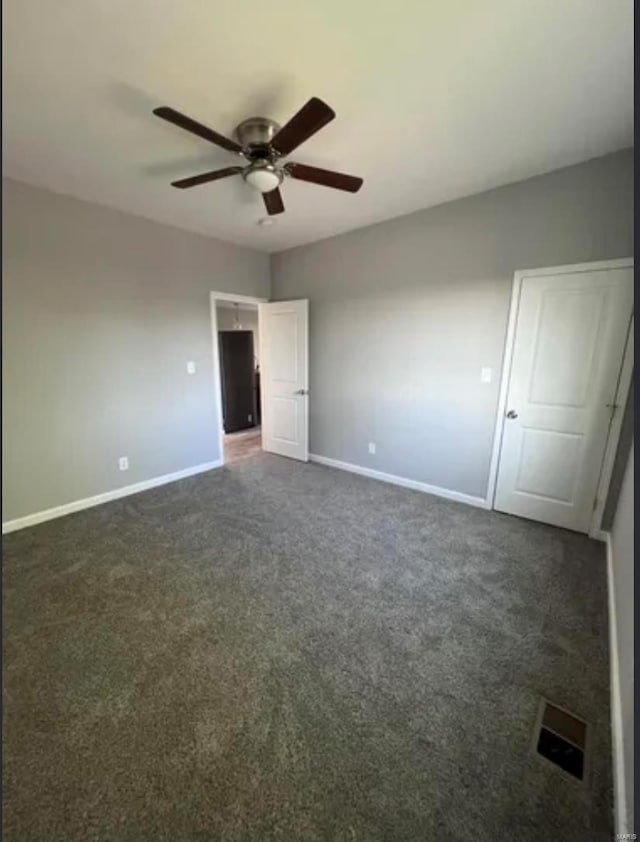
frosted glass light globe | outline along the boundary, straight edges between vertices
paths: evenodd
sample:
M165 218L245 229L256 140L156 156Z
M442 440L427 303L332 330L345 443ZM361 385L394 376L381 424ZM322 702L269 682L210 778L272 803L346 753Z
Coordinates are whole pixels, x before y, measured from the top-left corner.
M259 167L247 171L244 177L246 182L253 188L262 193L267 193L276 189L280 184L281 179L277 173L272 169Z

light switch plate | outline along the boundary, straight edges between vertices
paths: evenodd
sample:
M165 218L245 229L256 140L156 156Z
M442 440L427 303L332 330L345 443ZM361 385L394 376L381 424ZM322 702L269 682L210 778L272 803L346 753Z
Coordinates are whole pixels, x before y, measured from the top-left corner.
M376 444L373 442L369 442L368 446L368 450L369 454L374 455L375 455L376 451Z
M489 367L483 367L481 370L480 382L485 383L490 383L492 380L492 369Z
M187 373L190 374L195 374L196 370L195 362L193 361L188 361L187 364Z

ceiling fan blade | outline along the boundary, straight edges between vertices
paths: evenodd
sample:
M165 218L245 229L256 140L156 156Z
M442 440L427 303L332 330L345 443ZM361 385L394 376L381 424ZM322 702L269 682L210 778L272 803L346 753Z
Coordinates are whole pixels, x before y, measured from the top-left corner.
M276 215L284 212L285 209L279 188L277 188L272 191L262 194L267 211L269 215Z
M242 149L238 144L190 118L169 107L163 106L152 110L155 115L187 131L213 143L231 152L241 153Z
M336 117L335 112L325 103L317 97L312 97L277 133L271 143L272 147L282 155L287 155Z
M202 174L182 179L171 183L174 187L183 189L210 182L237 174L243 171L243 167L236 166L207 172Z
M358 191L363 183L363 179L358 177L324 169L291 162L284 167L291 177L308 182L354 193Z

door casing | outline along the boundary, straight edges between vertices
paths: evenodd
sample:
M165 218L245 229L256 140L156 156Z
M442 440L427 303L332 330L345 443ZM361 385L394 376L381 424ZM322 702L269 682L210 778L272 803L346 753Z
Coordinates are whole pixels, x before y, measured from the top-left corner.
M220 369L220 361L218 341L218 334L217 311L216 305L217 301L228 301L256 305L267 302L266 298L235 294L223 292L210 291L210 308L213 367L213 388L218 411L218 450L220 459L224 461L224 432L222 416L222 391Z

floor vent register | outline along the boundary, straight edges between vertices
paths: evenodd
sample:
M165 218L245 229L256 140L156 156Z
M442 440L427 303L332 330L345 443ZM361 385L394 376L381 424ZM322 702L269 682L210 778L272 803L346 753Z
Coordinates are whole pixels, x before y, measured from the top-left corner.
M587 776L588 747L589 739L589 726L584 720L556 705L542 698L536 724L535 735L535 750L538 755L558 767L565 773L578 780L584 782Z

